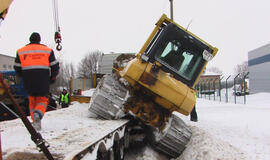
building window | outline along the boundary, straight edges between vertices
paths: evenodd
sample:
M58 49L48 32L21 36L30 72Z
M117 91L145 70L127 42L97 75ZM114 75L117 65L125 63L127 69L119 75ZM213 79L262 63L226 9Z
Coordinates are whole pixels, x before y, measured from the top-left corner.
M7 69L7 65L5 64L3 64L3 68L6 69Z
M12 69L12 66L10 64L8 68L11 69Z

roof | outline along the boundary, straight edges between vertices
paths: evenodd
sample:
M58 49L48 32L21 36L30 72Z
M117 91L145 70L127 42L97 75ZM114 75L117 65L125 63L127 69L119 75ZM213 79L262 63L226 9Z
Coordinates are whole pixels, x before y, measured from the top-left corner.
M222 74L218 73L217 73L206 70L203 74L203 76L220 76Z
M11 58L15 58L15 57L7 55L1 54L0 55L1 56L10 57Z

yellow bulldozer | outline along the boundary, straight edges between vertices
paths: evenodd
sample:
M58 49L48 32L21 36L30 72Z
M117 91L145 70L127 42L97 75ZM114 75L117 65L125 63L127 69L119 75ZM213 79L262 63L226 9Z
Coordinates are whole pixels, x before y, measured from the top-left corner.
M156 26L139 52L134 56L127 54L120 55L114 62L114 67L111 75L105 75L99 83L95 92L92 97L90 104L89 111L105 119L118 119L130 115L147 126L149 139L154 148L172 157L177 157L182 153L191 136L191 131L176 113L178 112L184 115L189 115L196 103L196 91L194 88L207 64L217 53L218 49L212 46L170 19L166 15L162 15L156 24Z

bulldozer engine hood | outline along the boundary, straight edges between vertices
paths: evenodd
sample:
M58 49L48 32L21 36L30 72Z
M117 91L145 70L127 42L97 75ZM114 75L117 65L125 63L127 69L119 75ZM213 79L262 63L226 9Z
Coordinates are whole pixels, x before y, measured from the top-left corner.
M123 71L120 72L120 75L128 81L134 88L138 88L143 90L147 90L147 92L152 93L154 101L158 104L171 111L177 111L187 116L191 111L196 101L194 95L195 91L183 83L174 78L172 74L164 72L163 70L153 71L153 64L149 63L143 63L137 58L131 61L130 61Z

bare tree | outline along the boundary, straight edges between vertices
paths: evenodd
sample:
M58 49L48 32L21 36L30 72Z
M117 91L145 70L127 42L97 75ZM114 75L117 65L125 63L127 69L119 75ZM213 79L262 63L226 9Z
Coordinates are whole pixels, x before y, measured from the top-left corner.
M58 94L59 90L58 92L59 87L62 87L69 88L69 81L71 77L74 78L75 78L75 74L76 72L75 67L73 63L65 63L60 59L58 59L60 68L59 71L59 73L57 77L56 81L51 87L51 92L55 94Z
M245 75L248 71L248 63L249 62L245 61L243 63L236 65L236 67L234 69L236 75L239 74L239 76L241 79L244 78Z
M75 78L76 74L76 69L73 63L70 63L69 65L70 73L70 77Z
M84 58L80 61L78 68L78 77L83 78L91 78L91 76L93 73L97 73L98 66L98 62L101 57L102 57L103 53L101 51L97 50L96 51L90 52L86 54Z
M76 73L75 66L72 64L74 63L66 63L62 65L62 70L61 70L63 73L63 77L65 80L66 81L70 79L71 78L75 78L75 71Z

